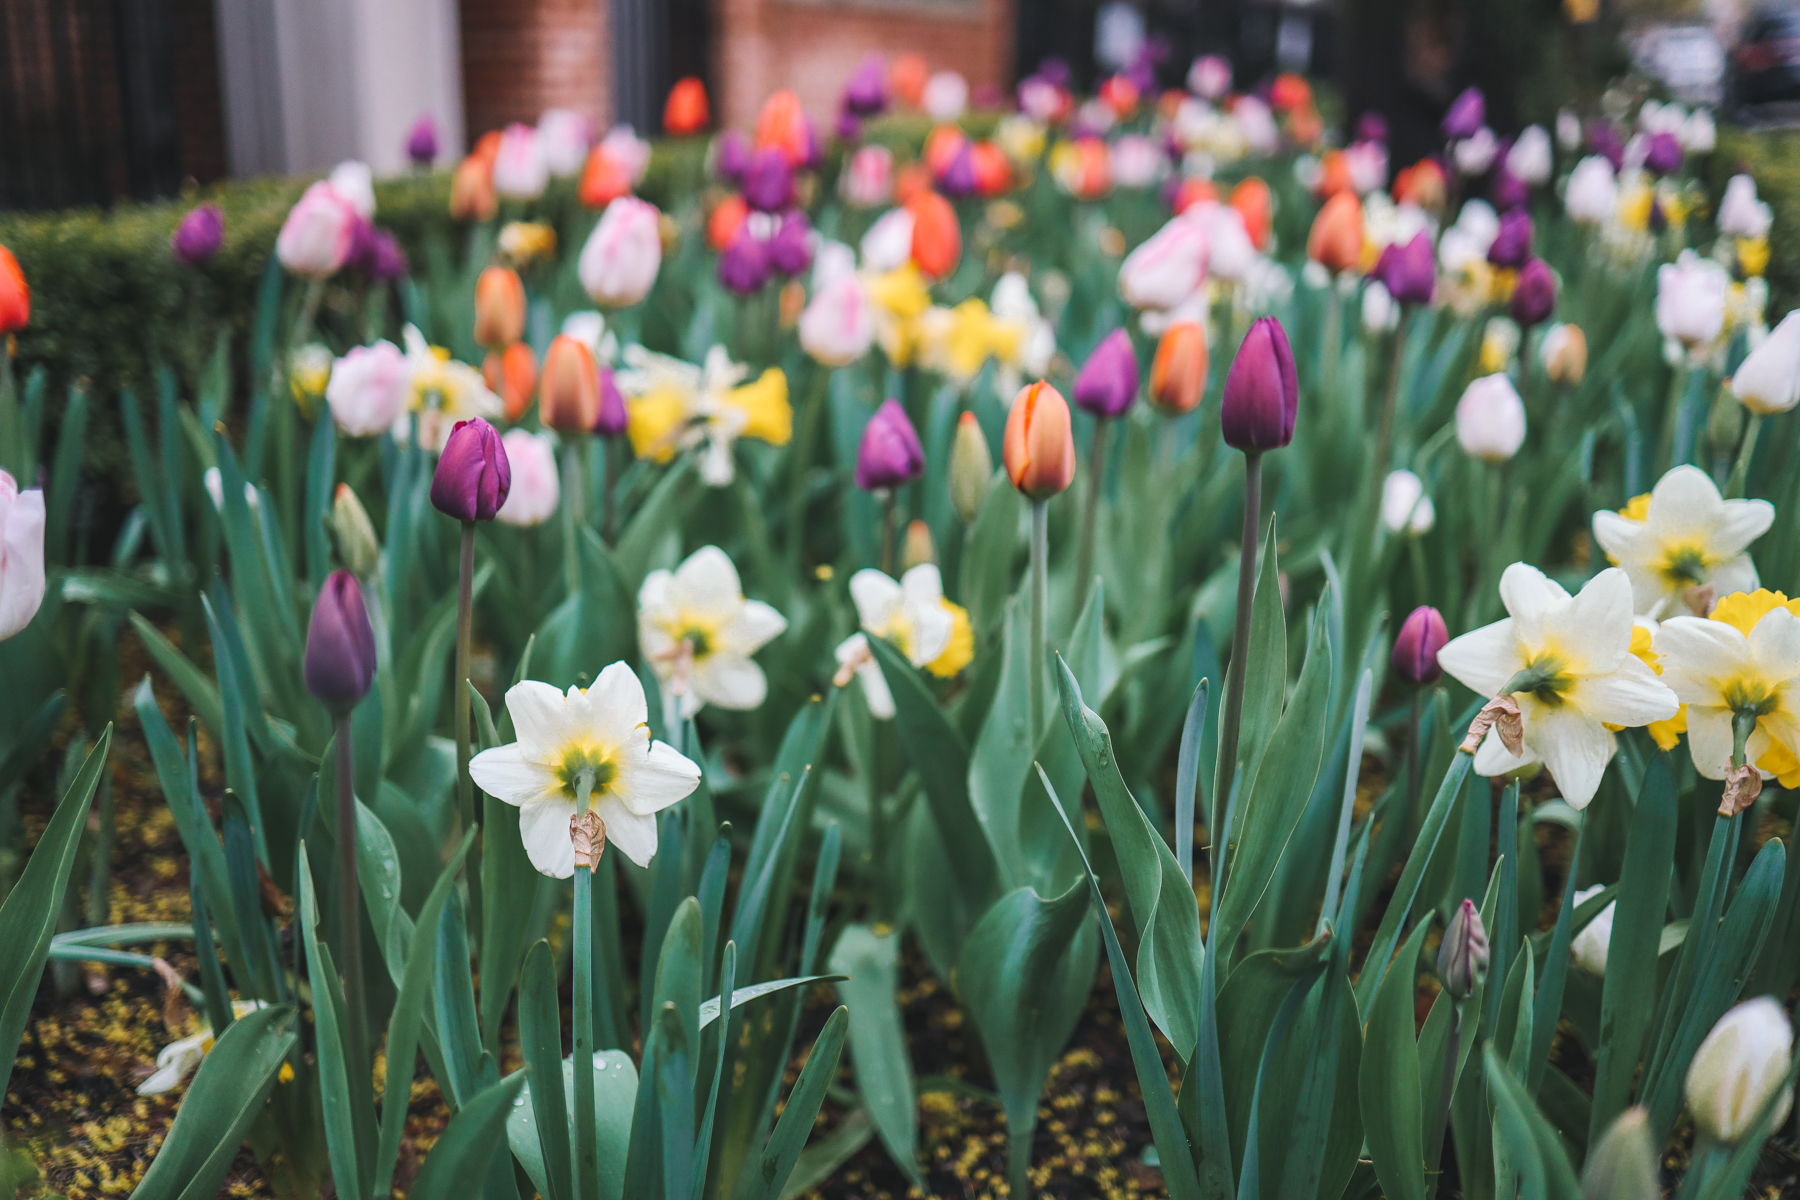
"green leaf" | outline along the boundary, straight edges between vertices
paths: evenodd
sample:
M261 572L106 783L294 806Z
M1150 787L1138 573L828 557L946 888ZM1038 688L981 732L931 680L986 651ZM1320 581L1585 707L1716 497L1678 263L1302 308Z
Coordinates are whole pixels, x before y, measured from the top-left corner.
M596 1101L595 1126L601 1200L619 1200L623 1193L625 1165L639 1082L637 1070L627 1053L616 1050L595 1051L592 1068ZM527 1102L515 1106L507 1120L507 1137L513 1153L540 1194L549 1198L532 1086L528 1083L520 1098ZM566 1147L573 1116L574 1063L572 1057L562 1059L555 1077L560 1081L556 1094L563 1098L563 1143ZM570 1161L566 1150L561 1160L565 1164Z
M307 850L303 841L299 850L298 916L302 931L312 995L324 1126L332 1177L339 1196L359 1196L369 1194L358 1152L357 1123L372 1120L372 1113L354 1111L349 1055L344 1042L345 1001L329 948L320 944L317 935L318 913Z
M970 756L967 783L969 802L995 850L1005 882L1017 886L1024 870L1019 846L1021 799L1036 748L1030 724L1030 654L1026 615L1022 604L1015 600L1006 603L1001 643L1001 666L998 684ZM855 1038L852 1032L853 1059Z
M873 1123L865 1110L858 1108L849 1113L830 1133L804 1150L780 1196L780 1200L795 1200L830 1180L875 1134Z
M211 680L142 615L134 611L128 615L143 645L180 691L199 719L217 736L223 737L222 705L218 690Z
M618 542L614 557L624 578L633 591L648 573L651 556L657 541L668 529L676 528L692 501L690 482L694 472L692 458L684 456L665 473L626 526Z
M526 1064L533 1069L536 1086L530 1089L528 1110L532 1113L540 1171L532 1178L547 1200L572 1200L570 1121L572 1097L564 1096L560 1015L553 953L547 941L539 940L527 952L519 993L518 1020L520 1041ZM522 1153L514 1137L514 1153Z
M1367 1025L1359 1084L1364 1129L1375 1170L1387 1200L1424 1200L1426 1189L1418 1046L1414 1040L1417 957L1432 920L1420 920L1375 996Z
M1553 1038L1561 1011L1570 959L1570 949L1576 905L1575 897L1576 865L1581 861L1582 830L1578 827L1557 919L1546 957L1542 979L1533 1001L1532 1024L1529 1053L1525 1066L1525 1080L1528 1093L1537 1095L1547 1066Z
M656 1064L656 1086L661 1128L663 1194L666 1200L686 1200L693 1187L692 1174L694 1163L694 1079L691 1067L694 1052L686 1038L684 1021L674 1005L665 1003L657 1012L659 1048Z
M795 1166L835 1074L847 1031L849 1011L840 1005L827 1020L787 1098L783 1111L762 1151L754 1172L740 1176L736 1200L777 1200Z
M1552 1200L1581 1200L1580 1186L1557 1133L1534 1104L1526 1089L1491 1042L1483 1048L1484 1071L1500 1137L1505 1144L1507 1161L1523 1178L1522 1196Z
M830 974L813 974L776 980L735 988L732 993L731 1007L734 1011L748 1002L765 996L817 983L834 982L845 976ZM721 1000L716 996L702 1002L699 1009L699 1027L702 1031L719 1018Z
M479 952L480 978L479 1016L482 1046L495 1053L500 1047L500 1029L526 947L526 938L540 878L525 851L519 829L520 808L483 794L482 857L481 861L482 935ZM485 704L476 708L477 715L485 716ZM492 736L491 720L483 737Z
M1252 606L1252 616L1247 663L1229 663L1228 671L1245 672L1240 732L1237 755L1246 794L1272 738L1277 735L1287 681L1287 638L1280 590L1275 519L1271 516L1267 525ZM1219 792L1223 792L1230 779L1230 767L1221 764ZM1248 812L1240 812L1232 831L1233 838L1239 838Z
M925 1187L916 1162L917 1100L898 1001L900 937L896 931L878 935L870 926L856 924L843 929L827 963L830 970L845 977L835 986L850 1014L849 1036L858 1092L891 1157L917 1188ZM967 1004L967 982L959 977Z
M409 1200L467 1200L474 1182L486 1178L491 1160L507 1130L507 1120L526 1081L528 1068L490 1085L469 1099L451 1120L429 1154L408 1194Z
M263 1109L285 1060L297 1039L292 1008L273 1006L258 1009L231 1023L203 1060L158 1151L132 1196L137 1200L209 1200L217 1195L249 1129Z
M1020 526L1024 515L1024 500L1002 472L997 472L965 541L959 581L962 601L969 611L972 625L979 638L1000 618L1003 606L1011 593L1014 565L1018 551Z

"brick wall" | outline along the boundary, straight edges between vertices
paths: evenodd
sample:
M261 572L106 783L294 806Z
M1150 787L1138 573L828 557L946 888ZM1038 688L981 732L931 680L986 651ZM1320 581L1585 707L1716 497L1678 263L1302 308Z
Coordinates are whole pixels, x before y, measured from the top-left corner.
M544 109L561 106L590 114L603 130L610 122L612 107L610 76L611 49L605 0L462 0L460 32L467 136L471 144L483 133L517 120L533 124Z

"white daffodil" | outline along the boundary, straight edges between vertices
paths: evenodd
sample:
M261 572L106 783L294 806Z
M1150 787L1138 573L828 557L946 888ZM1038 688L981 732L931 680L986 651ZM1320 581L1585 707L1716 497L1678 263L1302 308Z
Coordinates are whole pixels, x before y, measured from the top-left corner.
M681 718L693 717L708 703L725 709L752 710L763 702L767 689L765 676L751 655L786 629L786 619L770 605L744 597L737 571L728 556L714 545L695 550L675 571L657 570L645 579L638 597L639 642L667 697L677 699Z
M416 422L421 445L435 453L441 452L457 422L477 417L498 419L505 409L502 401L486 384L480 370L451 358L447 349L430 345L416 326L408 325L403 333L411 385L410 411L394 425L395 436L403 441L409 440Z
M1585 971L1596 976L1604 977L1607 957L1616 909L1616 901L1610 903L1579 932L1574 935L1570 948L1574 963ZM1577 892L1574 899L1579 904L1604 890L1604 885L1597 884Z
M732 362L724 346L711 347L701 367L633 345L623 349L624 368L614 378L628 400L628 434L636 456L666 464L680 451L699 450L698 467L704 481L715 488L729 485L735 477L734 445L739 437L755 438L779 447L792 437L792 413L785 374L778 368L770 368L752 382L744 383L750 367Z
M505 698L519 741L480 752L469 764L473 782L495 798L520 808L520 833L532 865L548 877L569 878L575 870L575 848L570 834L581 787L588 787L591 811L599 817L606 839L639 866L647 865L657 849L657 813L693 793L701 777L700 767L669 745L652 740L647 721L647 704L643 686L631 668L622 662L609 665L589 688L571 687L566 694L547 684L529 679L511 687Z
M170 1091L195 1070L214 1045L215 1037L210 1025L203 1022L199 1032L171 1043L160 1051L156 1060L156 1071L140 1085L137 1091L140 1096L158 1095ZM263 1001L233 1001L233 1019L241 1018L263 1007ZM283 1062L278 1077L283 1084L293 1078L293 1067Z
M879 637L891 643L911 664L944 679L958 674L973 656L973 633L966 610L944 598L940 570L933 563L921 563L907 570L899 581L876 569L861 569L849 582L861 629L838 646L835 653L840 668L834 681L839 687L848 684L852 676L860 679L871 714L880 719L893 718L895 711L891 692L869 646L868 637Z
M1653 640L1663 680L1686 706L1689 747L1697 772L1710 779L1725 779L1737 747L1734 721L1741 716L1749 726L1744 745L1745 762L1755 766L1763 779L1779 776L1784 786L1800 785L1800 614L1800 601L1789 601L1782 593L1759 590L1721 598L1708 618L1681 616L1660 623Z
M1515 757L1501 741L1499 729L1491 730L1476 756L1474 770L1485 776L1502 774L1539 759L1554 777L1565 800L1579 811L1591 801L1615 746L1609 727L1635 727L1674 716L1679 706L1676 697L1630 649L1633 626L1631 583L1624 571L1613 567L1596 575L1573 597L1534 567L1516 562L1504 572L1499 589L1509 617L1451 640L1438 654L1441 667L1481 696L1512 695L1522 714L1524 755Z
M1773 505L1763 500L1725 500L1704 470L1684 464L1663 475L1650 493L1636 497L1619 512L1597 511L1592 519L1595 536L1610 560L1630 575L1636 610L1659 620L1710 597L1756 589L1759 575L1746 550L1753 541L1769 529L1774 517Z

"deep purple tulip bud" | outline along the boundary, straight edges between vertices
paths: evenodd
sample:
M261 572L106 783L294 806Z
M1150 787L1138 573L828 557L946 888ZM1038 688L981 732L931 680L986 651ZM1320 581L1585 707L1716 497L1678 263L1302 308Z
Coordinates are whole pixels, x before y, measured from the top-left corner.
M1492 192L1493 202L1496 208L1504 212L1525 205L1529 199L1529 185L1506 165L1502 154L1495 176Z
M1356 141L1365 141L1386 142L1389 135L1389 126L1384 116L1377 112L1369 111L1360 115L1356 125Z
M1421 230L1408 242L1391 244L1382 251L1375 268L1375 276L1381 281L1395 301L1405 304L1420 305L1429 304L1433 298L1435 286L1436 258L1429 234Z
M1531 327L1547 320L1555 308L1557 297L1557 281L1550 266L1542 258L1530 258L1520 271L1509 305L1510 315L1521 327Z
M802 210L794 209L784 216L778 229L767 245L768 259L774 270L788 277L795 277L803 274L811 268L813 257L812 232L809 220Z
M410 130L406 145L407 157L417 166L429 166L435 161L439 151L439 142L436 124L432 116L426 113L420 116Z
M836 118L834 133L839 142L852 143L860 139L862 131L862 121L855 114L845 110L841 110Z
M1220 422L1225 442L1234 448L1248 452L1269 450L1286 446L1293 436L1297 410L1297 377L1291 349L1282 324L1272 316L1256 319L1238 350L1225 382Z
M773 147L754 152L742 174L742 189L745 200L751 208L765 212L778 212L790 206L794 199L793 171L786 156L781 150Z
M184 216L171 237L171 248L178 260L190 267L198 266L211 259L221 246L224 230L222 212L217 204L207 203L196 207Z
M511 487L511 467L499 434L485 419L475 418L459 422L454 426L436 466L430 493L432 504L446 515L463 522L492 520L505 501Z
M1488 251L1488 261L1494 266L1512 269L1520 268L1531 255L1533 235L1532 223L1528 213L1522 209L1514 209L1501 214L1498 231Z
M1668 225L1668 217L1660 198L1653 199L1647 222L1650 232L1659 237L1666 232Z
M771 266L767 245L747 229L741 229L719 258L717 276L720 282L735 295L746 296L760 291L770 276Z
M945 196L954 199L966 198L974 193L977 185L971 144L965 139L946 164L938 177L938 188Z
M1440 944L1438 971L1441 985L1456 1002L1464 1000L1485 981L1490 959L1488 938L1478 910L1472 900L1464 898L1452 918Z
M1483 94L1478 87L1468 87L1454 100L1442 120L1441 130L1446 140L1457 140L1473 136L1485 123L1485 103Z
M884 61L879 53L869 53L861 62L844 87L842 99L845 110L858 116L870 116L883 112L887 103Z
M374 229L362 261L365 269L372 279L379 281L394 281L407 275L409 265L405 254L394 235L388 230Z
M1059 56L1052 56L1041 60L1037 72L1038 76L1055 86L1060 88L1068 86L1071 75L1071 67L1065 59Z
M376 672L376 645L359 583L351 571L339 569L328 576L311 612L303 663L303 678L308 691L332 712L341 715L353 709L369 692Z
M1624 144L1619 134L1610 122L1599 120L1589 124L1587 135L1589 144L1594 152L1608 159L1616 173L1623 168L1624 161Z
M717 136L713 145L713 172L720 181L733 186L739 184L750 161L752 151L750 141L743 132L728 128Z
M1435 682L1442 674L1437 654L1449 639L1444 619L1435 607L1420 606L1409 615L1401 627L1394 644L1391 659L1392 668L1398 677L1409 684L1423 685Z
M920 477L924 470L924 455L920 441L904 409L897 400L887 399L877 410L865 427L858 448L855 477L857 486L865 491L892 489Z
M628 425L628 410L623 396L617 385L612 368L603 363L598 366L600 406L593 432L603 437L614 438L624 434Z
M1108 419L1120 417L1130 408L1138 393L1140 378L1135 350L1127 331L1121 328L1115 330L1100 342L1081 369L1074 384L1073 398L1077 406L1099 418Z
M1683 154L1679 141L1673 133L1659 132L1650 136L1644 166L1655 175L1665 175L1673 172L1681 166Z
M366 266L373 251L376 228L370 220L355 213L352 218L349 250L344 259L344 265Z

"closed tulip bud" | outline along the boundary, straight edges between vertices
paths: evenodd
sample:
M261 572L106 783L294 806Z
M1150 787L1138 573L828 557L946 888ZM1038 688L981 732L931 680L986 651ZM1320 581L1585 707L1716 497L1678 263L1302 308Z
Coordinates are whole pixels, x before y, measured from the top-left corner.
M952 503L960 518L967 524L973 523L985 500L993 478L993 467L990 449L977 419L972 412L965 411L960 415L952 446L949 473L949 484Z
M1003 195L1011 188L1013 181L1012 165L1004 150L993 142L984 140L972 144L971 151L975 180L976 192L979 196L990 199Z
M794 202L793 168L782 150L771 147L757 150L751 157L742 175L742 190L745 200L753 208L763 212L779 212Z
M1396 302L1415 306L1430 304L1434 294L1436 274L1435 252L1429 234L1421 230L1409 242L1391 244L1383 249L1374 272Z
M889 80L892 92L902 103L916 109L922 105L925 91L931 75L928 63L922 55L909 52L896 57L889 70Z
M1779 1127L1791 1108L1792 1090L1783 1086L1790 1067L1793 1037L1790 1022L1778 1002L1766 995L1736 1005L1720 1019L1695 1052L1686 1076L1686 1098L1696 1126L1703 1134L1719 1142L1734 1144L1752 1133L1764 1104L1776 1098L1770 1127Z
M1382 523L1392 532L1418 536L1430 532L1435 523L1435 510L1431 499L1425 495L1423 482L1412 470L1398 469L1391 472L1384 481L1381 508Z
M375 436L392 428L406 408L412 394L411 369L403 352L391 342L382 339L370 346L353 348L343 357L330 364L325 397L334 420L345 433L355 437Z
M503 348L520 340L523 335L526 311L526 298L523 283L515 270L503 266L490 266L481 273L475 286L475 303L474 340L478 345L491 349Z
M850 158L840 178L839 187L840 193L847 202L858 207L871 208L888 203L893 194L894 180L893 152L884 146L868 145L859 148Z
M903 543L901 565L903 571L922 564L933 564L937 561L935 545L929 526L922 520L913 520L908 524Z
M433 116L424 113L415 122L409 132L405 148L408 159L417 167L428 167L436 160L439 150L438 132Z
M0 335L10 334L26 327L30 316L30 289L22 270L10 249L0 245Z
M1662 1195L1657 1148L1650 1131L1649 1114L1642 1107L1632 1107L1621 1115L1589 1152L1582 1174L1582 1200L1646 1200Z
M1657 269L1656 319L1660 330L1666 338L1675 339L1690 347L1705 346L1718 338L1724 327L1729 280L1724 269L1715 262L1701 258L1690 250L1683 250L1675 263L1665 263Z
M1361 203L1353 193L1341 192L1330 198L1320 210L1310 231L1307 244L1308 257L1324 266L1328 271L1339 272L1354 268L1361 257L1363 227Z
M664 130L669 136L688 137L703 131L710 121L710 110L705 84L697 77L689 76L678 80L672 87L666 102L663 117Z
M1205 221L1194 211L1169 220L1160 230L1138 246L1121 263L1118 274L1118 289L1121 297L1135 309L1165 311L1181 306L1198 292L1206 280L1210 242Z
M498 195L512 199L534 200L542 193L548 181L550 170L537 130L531 126L514 122L502 132L493 162L493 182Z
M637 197L625 196L613 201L605 210L583 248L578 264L578 275L584 289L599 305L624 308L642 301L655 282L663 255L658 209Z
M616 438L627 432L629 421L628 407L621 391L617 385L612 367L601 362L597 367L597 382L599 398L598 416L593 427L593 433L606 438Z
M579 180L577 198L584 207L603 210L616 199L631 194L632 182L629 167L603 145L596 146L589 152Z
M507 346L504 351L490 351L483 365L483 376L488 388L502 398L506 420L516 422L524 416L537 385L538 363L529 345L521 341Z
M719 202L708 216L706 227L706 240L708 247L716 253L722 253L736 238L748 221L749 207L740 195L730 195Z
M1570 950L1575 965L1597 977L1604 977L1617 906L1614 902L1606 905L1572 940ZM1578 906L1603 890L1603 885L1596 884L1575 894L1575 901Z
M1438 955L1438 973L1442 987L1456 1002L1464 1001L1485 979L1489 963L1489 942L1479 913L1472 900L1464 898L1459 906L1443 936Z
M1490 462L1502 462L1512 458L1523 443L1526 431L1526 415L1523 403L1510 378L1504 374L1497 373L1478 378L1470 383L1458 403L1455 415L1458 441L1466 454Z
M1473 136L1485 123L1485 99L1479 88L1469 87L1456 97L1445 114L1440 127L1446 140L1455 140Z
M521 527L535 526L550 518L557 510L560 498L560 479L552 440L548 435L514 428L503 435L502 444L512 469L512 483L506 499L495 515L500 522Z
M734 187L740 184L744 171L748 165L752 151L750 140L739 130L727 129L718 134L714 139L709 153L712 173L721 182Z
M862 277L846 271L817 291L800 315L798 322L798 334L802 347L816 360L830 367L841 367L859 359L868 351L876 334L875 313Z
M1129 335L1124 329L1116 329L1101 341L1082 368L1075 381L1073 394L1076 405L1099 418L1118 418L1128 410L1137 396L1139 376L1136 354Z
M1510 316L1522 327L1530 327L1546 321L1554 310L1557 297L1557 282L1553 271L1545 260L1535 257L1528 260L1520 271L1509 305Z
M758 292L767 282L771 273L771 265L766 244L746 227L741 229L719 259L717 266L717 275L721 284L737 296L747 296Z
M1759 415L1771 415L1792 410L1800 400L1800 310L1794 310L1783 318L1746 357L1730 380L1731 390L1744 407Z
M924 469L924 456L922 446L904 409L897 400L889 399L883 403L865 426L858 448L855 477L857 486L864 491L890 490L920 477Z
M1076 458L1067 403L1058 391L1042 380L1022 388L1013 401L1005 428L1002 459L1015 489L1034 501L1044 500L1066 489L1073 481Z
M314 605L309 624L303 663L303 678L308 691L335 715L347 714L369 693L376 670L376 644L357 577L347 570L338 570L329 575Z
M1268 184L1259 177L1251 176L1234 186L1229 196L1229 204L1243 219L1245 229L1257 251L1267 250L1272 233L1272 194Z
M886 107L887 97L882 55L873 52L865 56L844 87L842 98L844 108L854 114L864 117L876 115Z
M343 266L349 256L358 223L358 215L354 207L326 181L310 185L290 211L277 238L276 253L283 266L292 274L310 280L326 279Z
M1570 387L1579 386L1585 375L1588 357L1588 348L1584 332L1575 324L1563 323L1552 327L1544 337L1541 350L1546 376L1554 383Z
M1270 450L1288 445L1293 435L1297 412L1297 376L1289 342L1281 323L1271 316L1256 319L1240 346L1226 379L1221 411L1222 433L1227 444L1245 452Z
M969 85L962 75L953 71L940 71L932 75L927 83L921 98L923 107L932 119L941 123L954 122L961 118L967 106L969 95Z
M1156 406L1173 415L1180 415L1195 410L1204 394L1209 366L1209 350L1204 325L1192 320L1182 320L1172 323L1161 337L1152 363L1149 398Z
M813 235L809 220L803 211L793 210L784 216L779 227L766 244L770 265L776 271L790 278L804 273L811 267L813 258Z
M1603 156L1595 155L1581 159L1570 173L1564 192L1565 207L1570 218L1585 224L1601 224L1612 216L1618 204L1618 190L1613 163Z
M536 127L536 145L550 175L560 178L572 177L582 170L594 140L594 122L585 114L568 109L552 108L543 112Z
M1488 249L1488 261L1495 266L1516 269L1522 267L1532 253L1533 229L1529 214L1522 209L1512 209L1500 215L1498 231Z
M1401 680L1414 685L1426 685L1434 682L1443 674L1438 661L1438 653L1449 640L1446 625L1438 609L1421 605L1409 615L1396 637L1391 657L1392 669Z
M198 206L184 216L171 237L171 248L177 259L185 265L195 267L209 261L217 252L222 244L224 230L222 213L218 205L209 203Z
M554 338L545 356L540 394L540 421L546 427L565 433L589 432L598 420L600 405L598 374L592 354L587 345L578 339L565 334Z
M1656 175L1664 175L1672 173L1681 167L1684 150L1675 134L1666 131L1652 134L1649 139L1644 162L1645 169Z
M498 210L498 197L493 183L491 162L472 153L461 161L453 173L450 197L450 213L453 219L461 221L484 221L493 219Z
M486 420L476 418L456 423L447 439L434 473L430 494L433 505L446 515L463 522L493 520L510 489L511 469L498 433Z
M379 562L381 547L371 520L355 493L347 484L339 484L335 491L330 521L341 561L359 579L372 579Z
M788 89L770 94L759 113L752 135L757 148L778 148L795 169L809 169L817 165L819 154L817 138L796 94Z
M944 278L955 268L961 253L961 231L955 210L945 198L931 191L920 192L907 202L906 208L913 218L911 257L925 275L933 279Z
M378 282L390 282L406 276L408 270L408 263L404 252L397 239L390 231L383 229L374 229L371 235L361 264L372 280Z

